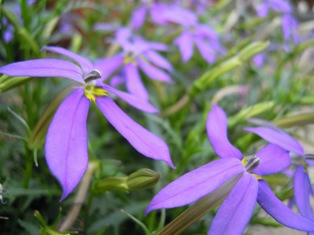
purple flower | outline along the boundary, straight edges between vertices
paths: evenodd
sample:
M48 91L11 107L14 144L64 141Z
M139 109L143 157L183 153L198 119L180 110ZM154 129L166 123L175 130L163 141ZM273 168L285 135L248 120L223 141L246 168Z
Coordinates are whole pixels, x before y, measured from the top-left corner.
M193 202L213 192L230 179L240 174L242 175L240 179L223 202L213 220L208 234L241 234L249 221L257 201L263 209L275 219L282 224L292 228L307 231L314 231L314 221L296 214L282 203L272 192L266 181L262 180L262 176L279 172L285 169L290 163L289 153L277 145L273 144L269 144L256 153L254 157L247 158L243 156L241 152L228 141L227 134L227 117L223 110L215 104L208 115L207 124L207 133L214 150L221 159L212 162L202 166L182 176L162 189L152 200L147 208L146 213L156 209L165 208L171 208L185 205Z
M173 17L169 19L171 22L179 24L183 27L182 33L175 39L174 44L178 46L183 60L185 62L189 60L192 57L194 44L195 44L204 59L209 63L213 63L217 58L217 54L224 54L224 49L220 44L218 34L209 26L204 24L198 23L196 16L191 12L187 10L182 8L178 8L175 13L176 14L172 13Z
M179 48L183 61L186 62L192 57L194 44L195 44L203 58L209 63L213 63L217 58L218 54L223 54L224 50L220 43L218 39L218 35L208 26L203 24L197 24L193 26L186 27L180 35L176 38L174 42Z
M305 154L302 145L296 140L290 136L280 129L274 126L262 126L264 127L248 128L244 128L248 131L256 134L272 144L276 144L282 148L286 150L301 156L304 161L303 165L301 164L298 166L294 174L294 200L300 213L305 217L309 218L314 220L314 215L311 207L310 200L310 195L314 193L313 190L308 173L304 168L304 166L314 166L313 156L310 154ZM308 233L313 235L314 233Z
M289 40L292 39L296 45L300 40L298 34L298 22L291 14L287 13L288 14L284 14L282 18L282 25L283 35L285 40Z
M76 89L69 95L65 99L58 108L52 120L47 133L45 148L47 162L50 169L53 174L59 181L63 189L62 200L70 194L79 182L85 172L88 162L87 134L86 121L91 100L95 102L98 107L111 125L140 153L147 157L164 161L173 167L168 148L165 142L138 124L119 108L112 98L118 97L136 108L146 112L154 113L158 111L150 104L146 101L135 96L118 90L101 82L102 73L108 73L102 63L92 63L85 58L65 49L58 47L46 47L43 49L64 55L76 63L61 59L37 59L14 63L1 67L0 72L7 75L12 76L53 77L62 77L71 79L77 83Z
M164 57L160 55L157 51L164 51L168 48L164 44L156 42L152 42L146 41L139 37L133 36L132 35L130 30L126 28L122 28L117 32L115 41L121 46L123 51L112 58L107 60L106 63L110 63L112 61L119 60L119 67L123 66L122 67L121 73L125 80L127 90L131 93L145 100L149 100L149 95L143 83L140 75L139 70L142 70L148 77L152 79L170 83L172 78L163 70L170 71L173 69L171 65Z
M259 68L263 66L264 65L265 55L264 53L260 53L256 54L253 58L253 61L256 66L257 67Z
M283 13L287 13L292 11L292 7L291 7L290 3L284 0L265 0L264 2L260 4L257 8L257 14L261 17L263 18L267 16L269 12L269 9L271 9L277 12Z
M168 20L167 19L169 15L169 9L172 6L164 3L159 3L153 2L147 3L147 1L143 1L144 4L138 8L133 11L131 18L130 25L132 29L136 30L138 29L144 24L147 14L149 14L153 22L157 24L162 24L160 25L166 24Z
M267 0L262 3L262 5L261 3L257 9L257 14L261 17L263 18L267 16L269 12L269 8L277 12L283 13L282 20L282 27L284 39L287 40L293 39L294 43L297 44L300 40L297 33L298 23L298 22L292 14L292 7L289 2L288 2L284 0Z
M213 63L216 59L218 53L224 53L224 49L222 47L219 42L217 33L213 29L207 25L199 23L196 15L191 11L183 8L177 5L173 4L154 3L151 7L150 10L153 21L158 24L173 23L181 25L183 28L183 32L175 39L174 44L178 46L183 60L185 62L189 60L192 57L194 44L196 45L202 56L208 63ZM135 11L132 16L131 25L132 28L136 29L140 27L144 21L147 8L148 7L142 6Z

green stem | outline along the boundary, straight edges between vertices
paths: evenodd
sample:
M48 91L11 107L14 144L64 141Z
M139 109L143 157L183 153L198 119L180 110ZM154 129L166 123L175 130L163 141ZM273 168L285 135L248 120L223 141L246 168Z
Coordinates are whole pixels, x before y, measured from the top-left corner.
M23 185L26 190L29 186L29 182L32 175L32 171L33 163L32 153L31 150L28 149L26 143L25 145L25 165L24 180Z

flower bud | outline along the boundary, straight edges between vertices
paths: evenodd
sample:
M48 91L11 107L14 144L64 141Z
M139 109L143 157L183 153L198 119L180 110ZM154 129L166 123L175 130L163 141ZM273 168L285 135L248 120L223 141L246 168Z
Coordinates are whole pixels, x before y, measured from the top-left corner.
M133 190L140 189L148 188L155 185L159 180L160 176L160 174L159 173L154 171L147 168L143 168L131 174L127 177L127 185L129 190Z

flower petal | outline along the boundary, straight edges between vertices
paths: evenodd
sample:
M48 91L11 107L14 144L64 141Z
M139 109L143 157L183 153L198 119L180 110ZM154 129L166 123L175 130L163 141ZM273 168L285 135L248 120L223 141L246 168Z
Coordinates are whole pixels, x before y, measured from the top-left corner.
M119 108L111 98L107 97L99 97L95 100L97 105L107 119L120 134L140 153L147 157L152 158L156 160L161 160L166 162L170 167L175 168L171 160L168 147L166 143L161 139L137 123L133 120L125 113Z
M87 59L79 55L61 47L51 46L46 46L42 48L42 50L46 50L54 52L65 56L72 59L80 65L84 73L85 74L89 72L93 69L93 66L91 62Z
M127 90L134 95L144 100L148 100L149 98L149 96L143 83L140 77L137 67L133 64L129 63L130 64L126 64L125 67L126 83Z
M256 174L261 175L265 175L277 173L284 170L290 165L291 161L288 151L287 151L283 149L277 145L273 144L269 144L256 153L256 155L260 160L258 167L252 171Z
M9 64L0 68L0 72L9 76L20 76L43 77L61 77L68 78L81 83L84 83L82 70L78 66L71 62L65 60L57 59L33 59L35 60L30 60Z
M106 58L97 60L94 64L94 68L99 70L101 73L101 81L105 80L116 70L123 64L123 56L122 54L118 54L110 58Z
M278 12L283 12L285 13L293 11L292 10L292 6L287 2L289 1L281 0L271 0L273 1L269 1L269 6L274 10Z
M162 56L158 53L154 51L150 50L146 52L145 53L145 57L151 62L159 67L170 71L174 69L173 68L171 64Z
M125 78L121 76L119 74L114 76L110 79L110 86L115 88L121 85L121 84L125 83Z
M156 113L159 111L154 107L152 106L148 101L144 100L140 97L121 91L118 90L112 87L105 84L103 84L104 89L113 94L117 96L129 104L136 108L149 113Z
M152 210L163 208L170 208L182 206L191 203L212 192L222 185L227 181L233 177L239 174L245 170L241 162L237 159L219 159L221 160L216 160L200 167L180 177L166 186L156 195L154 197L146 209L146 213L148 213Z
M299 230L306 231L314 231L314 221L302 216L295 213L290 209L275 196L268 185L265 181L261 180L259 183L259 187L257 200L261 207L277 221L282 224L288 227Z
M278 129L275 129L267 127L248 127L243 129L247 131L251 132L256 134L267 141L273 144L275 144L286 150L293 152L302 156L304 156L304 152L303 148L298 141L293 138L284 132Z
M145 20L146 12L147 10L145 6L142 6L140 7L133 12L131 19L131 27L136 30L137 29L139 29L143 24Z
M212 222L208 235L215 235L217 234L222 235L242 234L252 215L256 202L258 187L258 183L256 179L249 173L245 172L241 178L237 183L223 202L215 216Z
M314 216L313 211L311 207L310 200L310 195L311 189L312 187L309 179L309 175L304 171L304 167L301 165L299 165L296 170L294 177L294 196L296 204L300 213L304 216L308 218L314 219Z
M189 60L192 57L193 53L193 40L192 35L188 32L183 32L180 36L175 39L174 44L176 44L179 48L182 58L183 61L185 62Z
M78 184L84 174L88 163L87 138L86 122L90 101L84 97L84 91L80 88L72 92L62 103L57 110L51 123L48 130L45 147L46 159L50 170L60 183L63 189L62 200L68 196Z
M212 110L209 112L206 125L207 132L209 140L214 150L219 157L224 158L236 158L241 159L242 157L242 153L235 147L229 142L227 135L227 128L228 122L227 117L224 111L217 105L213 105Z
M143 71L149 78L165 82L171 82L171 79L169 75L162 70L161 70L154 66L140 59L137 60L139 66Z
M268 15L269 9L269 4L268 2L264 2L260 4L257 8L257 10L256 10L259 17L264 18Z
M215 52L210 45L210 43L202 39L198 38L196 39L195 40L196 46L197 46L200 53L205 60L209 63L213 63L216 59Z
M282 28L285 41L286 40L293 39L295 43L297 43L301 40L300 39L298 35L298 21L290 14L284 14L282 18Z

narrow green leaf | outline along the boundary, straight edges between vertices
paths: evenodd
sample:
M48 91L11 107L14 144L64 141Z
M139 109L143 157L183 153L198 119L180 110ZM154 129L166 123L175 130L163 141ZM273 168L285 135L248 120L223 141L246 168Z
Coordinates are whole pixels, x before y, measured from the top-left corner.
M274 107L274 102L270 101L268 102L264 102L253 105L241 110L235 115L229 118L228 125L231 127L240 122L242 122L248 119L249 118L256 116L264 112L268 111Z

